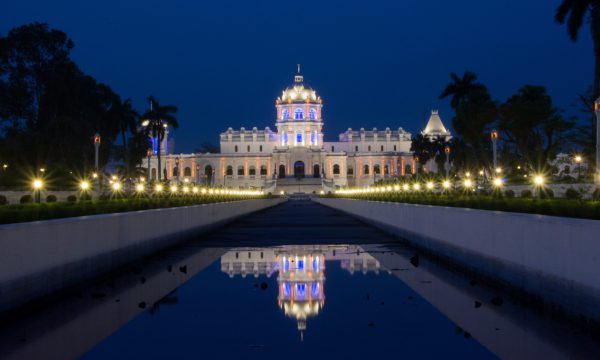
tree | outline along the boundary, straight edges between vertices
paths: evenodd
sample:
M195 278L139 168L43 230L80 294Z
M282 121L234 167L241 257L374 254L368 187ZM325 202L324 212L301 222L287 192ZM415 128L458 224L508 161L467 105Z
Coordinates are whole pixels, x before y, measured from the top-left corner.
M137 126L139 118L139 114L133 107L130 98L123 101L117 96L109 111L109 116L113 126L120 131L123 148L125 166L126 172L130 169L129 152L128 148L127 133L134 135L137 131Z
M199 153L218 153L219 151L219 147L209 142L202 142L199 147L194 150L194 152Z
M451 73L450 75L452 82L448 84L438 98L443 99L451 96L451 107L456 110L463 102L469 93L475 90L485 88L482 84L476 82L477 78L476 74L467 70L460 79L456 73Z
M593 88L593 93L594 99L598 98L600 87L600 0L563 0L561 4L557 7L555 15L555 20L561 24L566 24L568 33L573 42L577 40L579 31L588 17L592 36L595 58L595 68Z
M505 145L515 154L517 159L521 159L527 164L538 170L546 167L548 163L556 154L568 137L569 133L574 126L574 122L563 118L560 111L553 105L551 97L547 93L545 88L541 86L526 85L520 89L504 103L500 107L500 113L498 125Z
M158 172L159 180L162 173L161 170L161 152L160 145L163 141L165 136L165 131L168 126L170 126L174 129L178 129L178 122L174 115L178 110L176 106L170 105L160 105L157 99L151 96L148 99L150 103L150 110L143 114L141 118L141 125L146 135L150 137L159 144L159 148L157 152ZM164 175L166 181L166 174L165 176Z
M63 31L49 28L46 24L34 23L13 29L4 37L0 36L0 120L2 127L0 138L0 156L15 163L38 168L42 166L64 174L82 173L93 164L93 152L92 135L97 132L103 137L100 158L103 163L107 159L118 131L109 120L108 112L117 96L109 86L99 83L93 78L83 73L70 58L70 51L75 46Z

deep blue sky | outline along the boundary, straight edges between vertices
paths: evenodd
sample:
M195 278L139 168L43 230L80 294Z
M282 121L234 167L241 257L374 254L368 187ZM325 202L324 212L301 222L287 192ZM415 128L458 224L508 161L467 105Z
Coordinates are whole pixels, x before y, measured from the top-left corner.
M141 111L146 107L145 98L152 93L162 102L179 106L180 129L174 133L177 152L191 151L204 140L218 144L218 134L229 127L274 127L274 99L292 82L297 62L301 63L306 82L324 98L325 137L332 141L346 128L403 127L414 134L424 126L430 108L439 108L443 119L449 125L453 115L446 100L438 101L438 95L449 80L449 72L475 71L497 99L504 100L525 83L547 86L557 105L574 114L577 95L590 86L593 73L593 51L587 26L576 44L569 41L565 28L553 22L554 10L561 0L456 0L409 0L397 1L317 0L291 1L244 0L192 1L176 0L114 1L9 0L4 2L0 14L0 33L4 35L11 28L33 21L41 21L63 30L76 42L73 56L83 70L110 86L125 98L130 97Z

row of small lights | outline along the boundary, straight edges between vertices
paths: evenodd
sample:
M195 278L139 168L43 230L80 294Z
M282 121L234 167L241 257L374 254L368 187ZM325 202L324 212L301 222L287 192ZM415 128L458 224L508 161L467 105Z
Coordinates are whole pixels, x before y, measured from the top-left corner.
M371 193L397 191L410 191L411 189L415 191L419 191L423 188L420 183L413 183L412 186L406 183L401 185L374 187L355 189L344 189L335 191L336 194L350 194ZM538 187L543 186L546 180L542 175L535 175L533 179L533 184ZM471 179L467 178L462 183L464 189L469 190L473 190L474 183ZM501 188L505 185L503 178L494 178L492 183L495 188ZM449 180L445 180L441 183L443 190L449 190L453 184ZM431 191L437 187L434 182L425 182L425 189Z
M264 192L255 190L238 190L216 189L208 189L204 188L200 189L196 187L183 186L180 191L185 194L191 193L196 194L221 195L255 196L264 194ZM111 183L111 189L115 192L119 192L123 190L122 183L113 180ZM42 179L35 179L32 184L34 190L38 191L42 189L44 185ZM90 190L91 186L90 182L84 180L80 182L79 187L83 192ZM143 183L137 183L135 186L135 191L140 194L146 192L146 185ZM157 184L154 188L154 193L161 193L166 190L162 184ZM174 194L179 193L180 188L177 186L170 186L169 189L170 193Z

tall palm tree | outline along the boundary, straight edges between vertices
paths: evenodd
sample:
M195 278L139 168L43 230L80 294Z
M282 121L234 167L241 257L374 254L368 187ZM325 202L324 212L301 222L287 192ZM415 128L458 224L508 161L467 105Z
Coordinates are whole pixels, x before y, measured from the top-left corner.
M169 105L160 105L157 99L151 96L147 99L150 103L150 109L142 115L140 123L144 132L149 136L158 141L159 147L157 154L158 168L158 180L160 181L162 176L161 169L161 152L160 145L164 139L165 135L165 131L170 125L173 129L177 129L179 125L177 120L174 115L178 110L177 106Z
M115 127L120 132L122 139L126 172L128 172L129 168L129 157L127 137L127 133L129 132L133 134L137 132L137 125L140 114L133 108L131 99L127 99L123 101L118 97L113 104L109 111L110 116Z
M474 90L483 88L484 86L476 81L478 76L474 73L469 71L466 71L461 78L454 72L450 74L452 80L441 93L439 97L441 99L451 97L451 107L455 110L462 104L469 92Z
M589 18L590 27L592 35L595 58L595 71L593 87L594 100L599 96L600 86L600 0L563 0L561 4L557 7L555 15L555 20L561 24L566 24L568 33L573 42L577 40L579 32L585 21Z

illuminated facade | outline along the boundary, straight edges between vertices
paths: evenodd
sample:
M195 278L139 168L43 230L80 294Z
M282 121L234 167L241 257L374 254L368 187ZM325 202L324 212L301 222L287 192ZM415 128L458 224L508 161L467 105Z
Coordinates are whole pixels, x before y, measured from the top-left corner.
M293 83L275 100L276 116L275 128L228 129L220 135L220 154L168 154L164 145L159 147L163 153L164 171L170 181L188 182L239 189L246 188L262 189L266 191L284 190L290 186L291 191L310 192L323 189L327 190L345 186L367 186L380 179L414 173L415 163L411 151L411 134L400 128L393 130L389 128L366 130L362 128L358 131L350 129L340 135L337 142L325 142L323 133L322 100L315 90L306 85L299 68ZM150 177L156 179L157 159L152 155Z

